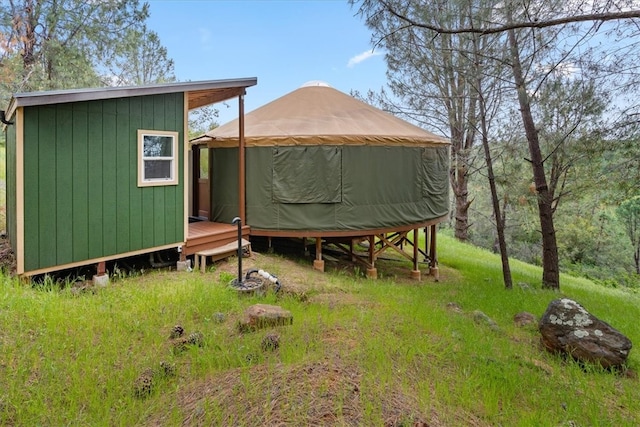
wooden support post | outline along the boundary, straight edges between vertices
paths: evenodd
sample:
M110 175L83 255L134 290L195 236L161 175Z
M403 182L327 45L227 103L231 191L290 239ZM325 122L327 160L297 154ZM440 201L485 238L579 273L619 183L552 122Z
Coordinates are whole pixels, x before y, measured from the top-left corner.
M313 268L319 271L325 272L324 271L324 261L322 258L322 241L321 237L316 237L316 257L313 264Z
M106 262L103 261L96 264L96 275L93 276L93 281L94 285L102 286L106 286L109 282L109 277L106 271Z
M102 261L103 262L99 262L96 267L97 271L96 274L99 276L106 274L106 262Z
M421 277L421 273L418 267L418 259L419 253L418 249L419 239L419 229L414 229L413 232L413 269L411 272L411 277L412 279L420 281Z
M356 258L354 254L354 240L355 239L351 238L349 243L349 247L351 258L351 262L356 262Z
M439 273L437 257L436 248L436 243L437 225L435 224L431 226L430 252L431 256L430 265L430 270L429 274L435 277L435 281L439 281Z
M367 278L377 279L377 270L375 266L375 235L371 235L369 238L369 257L368 261L370 266L367 270L366 273Z
M430 262L431 258L432 258L431 255L429 247L430 243L429 242L430 235L429 237L429 228L428 226L424 228L425 239L424 242L424 253L426 254L426 258L428 258L424 260Z

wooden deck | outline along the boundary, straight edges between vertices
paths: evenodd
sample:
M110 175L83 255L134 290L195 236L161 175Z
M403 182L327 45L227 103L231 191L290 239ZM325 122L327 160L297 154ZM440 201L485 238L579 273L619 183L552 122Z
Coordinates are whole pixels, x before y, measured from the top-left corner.
M238 230L236 225L204 221L190 223L188 227L188 234L186 244L183 248L183 252L186 256L195 254L197 252L216 248L238 241ZM242 238L249 240L250 227L246 225L242 227Z

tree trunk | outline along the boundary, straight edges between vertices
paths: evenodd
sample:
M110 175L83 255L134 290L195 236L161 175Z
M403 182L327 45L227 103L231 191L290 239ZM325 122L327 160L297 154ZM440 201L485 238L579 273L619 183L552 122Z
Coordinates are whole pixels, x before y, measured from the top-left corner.
M454 155L454 160L450 170L451 179L451 183L455 199L455 237L461 241L467 241L468 237L468 210L471 203L468 199L468 180L466 163L459 155Z
M542 261L543 271L542 284L543 288L559 289L559 266L558 251L553 219L552 198L547 183L541 151L537 132L531 111L529 99L520 61L520 52L516 37L515 30L509 29L508 35L511 57L511 66L518 96L518 100L530 154L534 181L536 189L542 239Z
M481 74L479 68L480 61L479 50L477 44L477 38L475 38L473 43L476 68L477 83L476 92L478 96L478 104L480 115L480 127L482 134L482 144L484 152L487 169L487 175L490 187L491 197L493 210L496 222L496 229L498 236L498 245L501 258L503 277L505 288L510 290L513 287L506 242L504 231L505 229L505 217L501 212L499 199L496 186L492 160L488 138L488 134L487 113Z

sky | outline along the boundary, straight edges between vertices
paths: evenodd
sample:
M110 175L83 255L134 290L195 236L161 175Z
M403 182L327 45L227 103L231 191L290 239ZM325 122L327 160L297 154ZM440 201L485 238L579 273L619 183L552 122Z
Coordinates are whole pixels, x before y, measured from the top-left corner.
M175 76L180 81L195 81L257 77L258 85L248 88L245 98L245 112L249 112L298 88L308 81L320 80L345 93L356 90L365 95L369 89L378 91L385 83L385 65L382 51L372 49L371 34L362 20L345 0L199 0L150 0L150 17L147 22L149 29L157 32L170 57L175 61ZM237 101L229 103L229 109L221 104L215 105L220 112L219 125L238 117Z

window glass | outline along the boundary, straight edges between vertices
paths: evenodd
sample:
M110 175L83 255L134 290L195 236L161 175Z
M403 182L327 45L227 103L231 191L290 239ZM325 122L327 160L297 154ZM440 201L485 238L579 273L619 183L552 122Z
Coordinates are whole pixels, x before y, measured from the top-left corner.
M138 130L138 155L139 159L138 178L138 186L144 186L171 185L178 185L178 132L164 131Z

